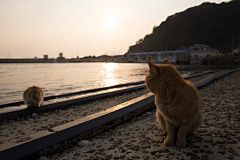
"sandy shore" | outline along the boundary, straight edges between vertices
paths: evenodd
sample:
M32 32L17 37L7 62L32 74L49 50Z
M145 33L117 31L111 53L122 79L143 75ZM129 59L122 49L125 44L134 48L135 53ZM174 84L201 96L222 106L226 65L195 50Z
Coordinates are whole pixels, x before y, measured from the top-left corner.
M64 152L55 154L50 157L41 157L41 159L91 159L170 159L216 159L220 160L231 159L240 159L240 98L240 72L237 72L208 86L199 91L203 99L204 103L203 113L204 115L204 121L200 128L192 135L187 136L187 148L179 148L175 146L171 147L164 147L163 140L167 137L161 130L156 120L155 113L155 108L119 126L93 138L89 139L90 145L81 147L77 145L64 151Z

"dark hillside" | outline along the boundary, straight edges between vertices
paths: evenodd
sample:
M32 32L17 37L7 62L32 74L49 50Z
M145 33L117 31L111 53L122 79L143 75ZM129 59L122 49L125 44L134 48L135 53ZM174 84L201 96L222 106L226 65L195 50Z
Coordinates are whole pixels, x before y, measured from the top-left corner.
M188 46L192 45L196 43L205 44L215 47L221 51L225 52L229 52L231 49L232 36L234 43L234 49L238 46L239 42L240 22L240 0L234 0L227 3L216 4L214 3L204 3L199 6L194 7L190 8L185 11L169 16L166 20L159 25L154 27L152 33L137 41L135 45L129 47L129 52L149 51L164 50L174 50L181 46Z

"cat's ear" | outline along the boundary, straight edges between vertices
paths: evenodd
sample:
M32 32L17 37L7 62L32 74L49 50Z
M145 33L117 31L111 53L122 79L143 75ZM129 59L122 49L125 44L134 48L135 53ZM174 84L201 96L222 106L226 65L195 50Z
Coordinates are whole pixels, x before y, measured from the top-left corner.
M148 59L148 62L147 60L149 67L150 71L154 73L157 73L157 66Z
M170 64L170 62L166 59L161 63L164 64Z

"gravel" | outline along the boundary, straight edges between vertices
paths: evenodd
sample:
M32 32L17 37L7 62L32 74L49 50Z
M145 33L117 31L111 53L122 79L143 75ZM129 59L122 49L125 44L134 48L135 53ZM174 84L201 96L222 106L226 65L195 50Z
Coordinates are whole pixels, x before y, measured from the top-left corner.
M240 98L239 100L240 94L240 71L216 82L199 91L203 99L204 107L203 106L204 121L200 128L192 135L187 135L187 148L179 148L175 146L171 147L165 147L163 143L166 136L160 128L156 120L155 113L155 109L146 112L146 113L134 118L134 119L116 127L88 140L91 144L90 145L81 147L77 145L66 150L48 157L51 159L62 159L66 156L70 159L79 159L83 160L88 159L154 159L216 159L222 160L229 159L240 159Z

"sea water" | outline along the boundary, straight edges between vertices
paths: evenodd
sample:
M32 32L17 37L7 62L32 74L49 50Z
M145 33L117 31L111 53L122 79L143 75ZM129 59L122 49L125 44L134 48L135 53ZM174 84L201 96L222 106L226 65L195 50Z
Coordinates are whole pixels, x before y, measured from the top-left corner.
M35 85L40 87L43 91L45 96L56 95L84 90L89 89L110 86L114 85L140 81L144 80L144 78L148 70L148 66L147 63L2 63L0 66L0 104L10 103L23 100L22 96L25 89Z

